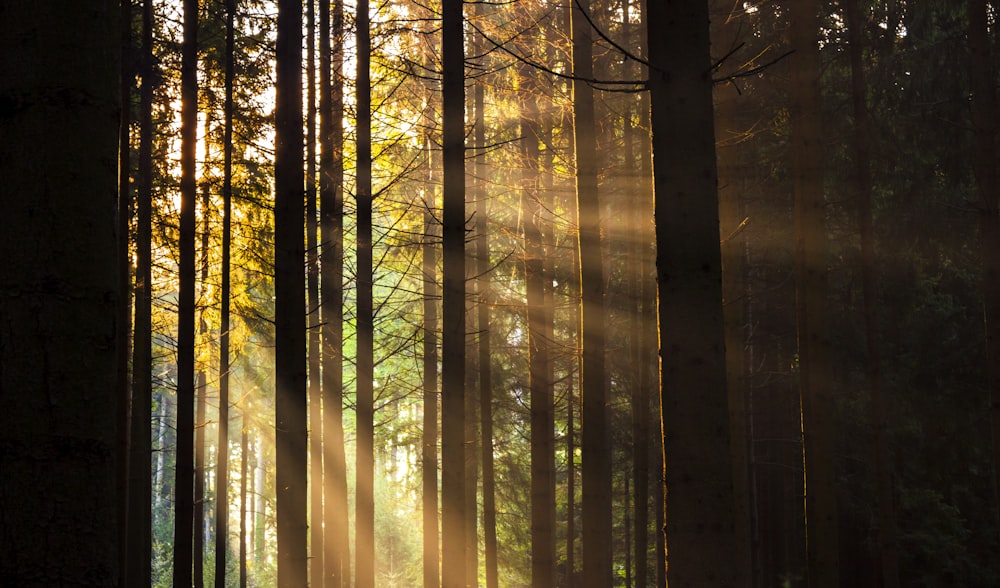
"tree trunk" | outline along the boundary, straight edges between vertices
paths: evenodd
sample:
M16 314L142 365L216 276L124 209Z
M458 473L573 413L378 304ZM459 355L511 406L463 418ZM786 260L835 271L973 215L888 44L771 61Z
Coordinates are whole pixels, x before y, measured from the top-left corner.
M605 365L604 280L602 262L600 204L598 196L597 169L593 90L583 81L593 77L593 44L591 27L588 20L590 2L586 0L574 1L571 18L574 81L573 85L577 194L579 214L579 250L582 299L581 326L582 351L581 380L583 411L582 419L583 515L583 573L585 588L602 588L610 585L612 569L611 536L611 448L609 431Z
M151 316L152 302L151 279L152 145L153 58L152 51L153 11L152 0L143 0L142 32L140 66L139 148L136 205L136 253L134 327L132 369L133 373L130 433L129 532L128 542L130 546L125 585L130 586L150 585L152 575L152 477L151 464L152 437L152 335Z
M656 234L661 374L661 413L665 488L665 542L668 556L666 583L671 586L735 586L742 572L731 558L740 551L735 532L721 285L721 264L707 3L666 4L648 3L648 36Z
M992 436L992 452L997 516L1000 517L1000 214L998 210L998 184L996 166L996 148L995 137L997 122L993 67L989 47L989 33L986 0L967 0L969 27L970 79L972 88L973 148L973 163L978 190L980 217L980 238L986 345L986 378Z
M548 374L549 358L549 345L545 337L547 310L545 304L545 250L539 225L540 205L539 180L539 116L536 95L537 90L529 67L522 66L520 76L521 112L520 116L522 172L521 219L524 243L524 267L526 287L527 327L529 355L531 477L531 529L532 585L537 588L547 588L555 585L555 492L554 459L554 418L552 384Z
M465 186L464 153L464 61L463 8L461 0L443 0L442 10L443 184L442 244L443 256L442 325L442 554L442 588L459 588L465 585L465 519L464 430L465 315Z
M215 588L225 588L227 567L229 507L228 493L229 485L229 391L230 359L231 237L233 133L233 112L235 32L234 22L236 9L236 0L226 0L224 87L223 183L222 244L220 310L219 409L216 502ZM241 549L245 549L244 538L245 522L241 517ZM241 477L241 509L244 498L245 480ZM241 551L241 566L244 555ZM245 450L241 453L245 461Z
M861 267L863 294L863 312L865 325L867 354L866 375L869 391L874 439L875 470L878 513L877 537L883 588L900 588L899 570L898 534L893 496L891 461L887 436L887 411L883 388L877 305L876 270L872 205L872 180L870 166L871 150L868 132L869 124L866 100L867 88L863 67L862 22L857 0L845 0L845 8L852 76L852 98L854 109L854 155L856 168L857 210L861 241Z
M117 335L116 347L117 355L118 433L117 470L119 562L118 569L119 578L127 577L129 555L128 529L131 523L129 515L130 418L131 398L129 375L129 359L131 332L131 277L130 230L132 207L132 192L130 183L132 151L130 137L132 90L135 74L131 60L121 59L120 64L120 103L118 165L119 172L116 219L118 274L120 302L116 319ZM132 0L121 0L119 6L121 55L132 55Z
M203 367L197 371L196 382L195 455L195 485L194 508L195 532L193 540L194 566L194 588L204 588L204 562L206 534L205 529L205 493L207 468L206 461L206 439L205 430L207 426L206 410L207 398L207 376ZM203 294L207 286L209 274L209 225L210 191L207 162L210 152L210 116L206 114L204 128L204 150L206 160L203 165L201 212L202 225L201 238L201 270L199 278L202 290L201 297L207 299ZM208 331L208 324L205 318L206 306L200 306L198 314L199 329L196 344L207 341Z
M5 112L0 131L0 205L4 218L0 252L0 366L0 499L2 584L13 586L112 586L119 582L118 500L115 475L119 457L119 395L110 393L117 384L116 326L119 291L115 236L119 103L119 6L116 1L6 2L0 6L4 35L0 36L0 89Z
M240 588L247 588L247 549L248 545L247 538L247 517L248 513L247 504L248 495L247 486L249 454L248 449L248 430L249 424L245 405L241 417L240 456L241 464L240 487L240 501L239 552L238 565L239 573L238 584Z
M181 123L181 196L179 227L179 271L177 365L177 422L176 429L174 559L173 582L175 586L193 586L194 481L195 325L195 202L196 195L195 165L198 95L197 60L198 0L185 0L183 4L183 31L181 85L182 102Z
M301 74L302 8L300 0L278 0L276 61L275 160L275 377L276 386L275 427L276 468L275 477L277 520L277 581L279 586L304 586L307 582L307 449L305 287L303 276L304 250L303 156Z
M423 224L422 268L424 294L423 307L423 415L422 478L423 536L423 588L437 588L440 583L439 533L438 520L438 461L437 454L438 432L438 351L437 347L438 311L437 260L437 223L434 216L435 194L434 166L429 137L424 136L424 147L428 161L428 176L426 185L430 187L430 197L426 197Z
M324 558L325 586L331 588L346 586L350 576L347 481L342 415L343 411L343 211L343 81L342 77L343 53L343 3L339 0L323 0L320 12L320 197L322 258L321 269L322 315L323 453L325 548Z
M726 375L727 382L736 533L742 551L734 556L740 564L736 568L746 576L738 580L741 585L749 585L752 566L750 549L749 448L747 437L746 372L744 357L745 342L744 239L742 232L744 221L741 202L740 133L738 129L739 95L736 87L726 84L715 86L715 118L718 128L717 153L719 217L721 249ZM735 17L729 11L734 7L727 1L711 3L713 9L711 34L721 49L716 52L723 54L738 46L741 30Z
M493 395L490 317L491 303L489 230L487 205L489 198L485 178L487 172L485 162L486 134L484 108L485 104L484 84L478 83L474 87L474 107L475 115L474 128L476 195L476 247L478 310L480 422L482 475L483 524L486 588L498 588L497 532L493 432ZM485 4L476 4L476 15L481 18L485 17ZM477 53L482 53L485 44L477 37Z
M309 453L310 479L309 483L310 505L309 513L310 553L309 565L310 581L311 586L322 586L324 575L323 479L322 402L320 320L317 198L316 149L316 99L315 0L306 0L306 53L307 57L306 78L306 211L308 343Z
M791 77L791 140L795 205L795 226L798 353L806 495L805 503L808 582L811 588L839 587L838 541L832 429L833 401L830 388L829 339L826 316L827 281L826 274L827 252L823 187L820 77L818 3L813 0L792 0L789 10L791 47L795 53Z
M373 405L373 387L374 371L373 348L374 342L372 235L372 205L370 59L371 42L370 35L369 1L361 0L357 4L356 20L357 32L357 79L356 84L357 114L356 118L357 162L356 212L357 216L357 355L356 402L357 412L355 576L357 588L373 588L375 580L374 502Z

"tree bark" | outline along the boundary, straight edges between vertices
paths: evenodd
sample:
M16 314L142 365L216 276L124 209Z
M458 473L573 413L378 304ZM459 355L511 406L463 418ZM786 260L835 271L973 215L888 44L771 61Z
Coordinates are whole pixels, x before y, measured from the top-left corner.
M275 379L276 386L275 429L276 466L275 475L277 519L277 580L279 587L304 586L307 582L307 451L305 281L303 276L304 254L303 152L302 81L302 6L300 0L279 0L277 25L275 134L276 139L275 172Z
M173 582L175 586L193 586L194 481L195 363L195 206L196 193L195 165L198 95L197 64L198 0L185 0L183 4L183 29L181 87L182 101L181 124L181 197L179 227L179 271L177 361L177 421L176 430L174 556Z
M154 18L152 0L143 0L140 67L139 146L136 203L136 252L134 324L132 368L132 384L129 481L129 554L125 580L127 586L150 585L152 574L152 453L152 332L151 319L152 303L151 280L152 146L153 57L152 50Z
M483 524L486 588L497 588L499 584L493 432L493 396L490 315L492 295L491 291L488 195L487 185L484 179L486 175L485 150L486 146L485 103L485 92L483 83L477 83L474 87L474 107L475 113L474 130L476 194L476 247L478 310L480 422L482 475ZM485 4L476 4L476 15L481 18L485 17ZM477 37L477 53L482 53L485 44Z
M309 563L310 585L321 586L324 576L323 473L321 351L317 195L316 152L316 46L315 0L307 0L306 5L306 127L306 212L308 347L309 449L309 485L310 505L309 512L310 554Z
M465 516L464 433L465 412L464 393L466 331L465 326L465 214L464 119L465 96L464 85L463 8L461 0L443 0L442 10L443 186L442 245L443 254L442 333L442 561L447 563L442 570L442 588L459 588L465 585Z
M374 343L372 233L372 175L370 57L371 50L369 4L368 0L360 0L357 4L356 20L357 32L357 76L356 87L357 109L356 123L357 151L357 185L356 189L357 239L356 257L357 275L357 355L356 402L357 412L355 576L357 588L374 588L375 577L374 502L374 471L373 388L374 370L373 347Z
M651 66L649 80L653 158L661 373L660 390L665 490L666 583L673 588L689 586L736 586L741 573L731 558L740 550L735 534L721 283L721 266L707 2L678 4L648 3L647 41Z
M888 431L886 401L883 388L876 280L876 258L872 205L872 180L870 166L871 150L868 132L869 121L866 97L867 89L863 65L862 20L857 0L845 0L844 4L849 43L854 117L854 155L856 170L857 210L861 241L861 267L863 294L863 312L865 325L867 354L866 375L869 391L874 439L875 470L878 513L877 538L883 588L900 588L898 541L898 529L895 513L890 451L887 436Z
M586 0L573 0L571 22L573 57L574 138L576 157L577 202L579 213L579 250L582 303L581 321L582 361L580 371L583 410L582 421L583 527L582 531L584 588L602 588L610 585L612 572L611 471L611 450L608 424L605 361L604 284L602 261L600 203L598 195L596 146L593 91L584 80L593 78L593 44L591 27L588 20L590 2Z
M229 502L228 498L229 480L229 379L230 373L231 239L233 138L235 30L234 23L236 8L236 0L226 0L224 75L223 187L220 315L219 404L218 446L216 488L215 588L224 588L226 579L228 544ZM244 538L245 522L241 517L241 549L245 549ZM245 482L241 476L241 491L245 489ZM241 492L241 505L245 495ZM241 454L245 460L245 450Z
M343 242L343 86L343 3L339 0L322 0L320 14L320 152L321 274L322 339L323 433L324 522L325 526L324 549L325 587L340 588L347 585L350 575L347 482L343 427Z
M119 581L118 498L115 481L119 447L119 396L108 392L116 387L116 326L119 290L115 235L120 71L119 3L110 1L7 2L0 4L0 103L4 104L0 134L0 200L4 220L0 251L0 366L0 562L0 584L33 588L52 585L111 586Z
M1000 213L998 207L998 178L996 168L996 151L995 135L997 127L996 100L993 67L990 46L986 0L968 0L970 75L972 90L973 144L973 162L979 195L980 227L980 249L982 272L981 285L984 304L987 397L991 431L996 517L1000 521Z
M434 165L429 138L425 134L424 145L428 161L428 182L430 197L426 199L423 220L422 270L423 278L423 402L422 490L423 557L423 588L437 588L440 583L439 532L438 521L438 457L437 453L438 431L438 345L437 341L439 292L437 281L437 223L434 217L435 189Z
M820 77L818 3L813 0L792 0L789 9L791 47L796 56L792 66L791 140L795 205L796 280L798 353L806 495L805 502L807 557L807 574L811 588L839 587L838 541L832 429L833 401L830 388L829 341L826 313L827 284L826 269L827 244L823 187Z

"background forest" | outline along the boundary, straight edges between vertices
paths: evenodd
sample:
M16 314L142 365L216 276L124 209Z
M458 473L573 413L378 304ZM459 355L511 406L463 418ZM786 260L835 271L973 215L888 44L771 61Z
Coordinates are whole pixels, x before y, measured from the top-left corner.
M116 346L115 371L117 456L116 485L118 582L80 585L175 586L667 586L1000 586L1000 241L996 95L1000 5L986 1L711 0L666 7L652 0L401 1L127 0L111 3L120 28L90 20L114 62L120 120L95 120L118 134L117 267ZM0 376L0 479L20 471L18 414L45 427L30 403L15 409L16 365L31 354L4 330ZM29 558L14 534L22 482L0 485L0 579L28 584ZM35 217L19 200L16 127L0 132L5 232ZM4 239L3 317L20 317L19 258L25 245ZM0 55L35 29L0 24ZM21 104L2 82L0 115L14 121ZM0 23L25 23L28 8L0 7ZM0 70L0 79L33 78L12 58Z

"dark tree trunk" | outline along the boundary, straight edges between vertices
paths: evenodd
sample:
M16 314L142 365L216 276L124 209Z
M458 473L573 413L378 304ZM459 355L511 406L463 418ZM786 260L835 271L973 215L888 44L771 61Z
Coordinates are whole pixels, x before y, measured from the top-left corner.
M583 574L585 588L602 588L610 585L612 572L611 471L611 448L608 424L605 363L604 282L602 262L600 203L598 193L593 89L584 80L593 78L593 41L588 16L590 2L586 0L574 1L571 18L574 75L578 78L573 85L577 194L579 217L579 250L582 299L581 328L582 349L581 380L583 411L582 419L583 515Z
M306 0L306 53L307 57L306 76L306 211L308 342L309 453L310 535L310 555L309 564L310 586L322 586L324 575L323 479L322 402L320 320L317 197L316 150L316 51L315 0Z
M744 237L742 231L744 224L741 199L740 132L738 128L739 94L737 87L725 84L715 86L715 118L718 128L717 157L722 277L726 371L733 480L735 527L741 551L732 558L740 564L736 568L745 576L738 580L741 585L748 585L752 568L750 546L749 455L746 400L747 381L744 357L745 335ZM729 12L734 6L727 1L712 2L712 36L719 48L715 53L724 54L739 45L741 29L735 16Z
M887 436L887 412L882 380L882 367L878 318L876 275L877 260L875 250L872 205L871 147L868 133L869 121L866 99L867 89L863 65L862 22L857 0L845 0L844 6L848 33L852 80L852 98L854 110L854 154L856 170L857 210L861 241L861 267L863 294L863 312L865 325L867 354L866 375L869 392L874 440L875 472L878 511L877 538L883 588L900 588L899 570L898 534L893 497L891 461Z
M833 401L830 388L829 341L826 313L827 284L826 269L827 246L823 184L821 111L818 3L814 0L792 0L789 9L791 49L796 53L791 69L791 128L792 168L795 202L796 307L801 408L806 495L805 504L808 582L811 588L839 587L838 538L832 430Z
M491 353L490 306L491 302L489 225L487 205L489 198L485 177L487 172L485 162L486 134L484 110L485 104L484 84L478 83L474 87L474 107L475 115L474 128L476 195L476 245L479 355L479 377L482 480L484 554L486 578L486 588L498 588L497 532L493 432L493 403ZM485 6L481 3L476 5L476 15L481 18L485 16ZM477 39L478 54L482 52L484 43Z
M303 273L304 257L303 159L301 73L302 9L301 0L278 0L276 63L276 83L277 87L275 117L276 142L275 173L275 374L276 391L275 427L277 510L277 580L279 586L304 586L307 582L307 447L305 289Z
M174 586L193 586L194 485L195 363L195 212L196 189L195 172L196 135L198 96L197 63L198 0L185 0L183 5L184 35L182 50L181 90L182 98L181 127L181 197L179 227L179 274L177 364L177 423L176 428L174 556L173 582Z
M321 277L322 331L323 358L322 362L323 406L324 550L325 587L340 588L347 585L350 575L349 555L347 482L342 414L343 410L343 218L343 81L342 77L343 53L343 3L339 0L323 0L320 11L320 192L322 271Z
M240 488L240 501L239 552L238 566L239 572L238 584L240 588L247 588L247 517L248 513L247 504L247 499L249 495L247 491L248 464L249 460L248 447L248 430L249 424L245 405L241 417L240 455L241 465Z
M443 0L442 12L443 168L443 199L442 232L443 266L442 319L442 502L442 588L459 588L465 585L465 519L468 514L465 507L464 441L465 322L465 218L464 115L465 98L464 85L463 8L461 0Z
M221 262L219 391L219 419L216 490L215 588L223 588L226 584L226 567L229 533L228 529L229 517L229 404L231 277L231 239L233 138L235 31L236 0L226 0L224 80L223 183L222 241ZM241 517L241 549L245 547L243 533L245 522ZM246 481L241 477L241 492Z
M654 177L661 372L661 414L665 486L665 540L667 552L667 584L671 586L735 586L741 572L731 558L740 551L735 531L722 305L720 248L707 3L663 4L650 1L648 8L649 79Z
M520 115L522 172L521 203L521 218L524 243L524 265L526 288L527 329L529 353L531 477L531 525L532 585L537 588L555 586L555 516L554 417L552 383L548 373L549 359L549 345L546 339L545 272L545 250L539 225L540 206L539 177L540 154L539 149L539 117L536 95L537 90L529 67L523 66L520 73L521 111Z
M206 440L205 429L207 425L206 409L208 388L207 383L207 375L203 368L198 370L196 378L195 459L194 536L193 540L194 564L194 588L204 588L204 562L206 534L205 532L206 480L207 467L206 462ZM201 236L201 270L199 278L203 291L200 297L207 300L203 292L207 286L209 274L209 243L210 189L206 161L203 165L202 191L201 210L202 227ZM198 316L198 334L201 341L206 341L208 333L208 324L205 318L206 306L200 306ZM204 146L206 160L210 153L210 116L206 116L204 128Z
M996 166L996 100L993 67L991 58L986 0L968 0L970 75L973 96L972 103L973 129L973 162L978 189L980 217L980 238L986 346L986 379L992 436L992 451L996 515L1000 518L1000 214L998 210L998 186Z
M374 499L373 407L374 349L372 222L372 174L370 60L371 41L370 35L369 4L368 0L360 0L357 4L356 20L357 34L357 69L356 88L357 110L356 122L357 152L356 194L357 234L356 262L357 272L357 355L356 402L357 412L355 576L357 588L373 588L375 580Z
M130 455L129 451L131 396L129 376L129 360L131 328L131 288L130 224L132 208L131 171L131 148L130 135L132 87L135 73L131 60L123 58L120 62L120 103L118 165L119 172L116 219L118 274L120 302L116 319L117 335L116 348L117 354L118 433L119 437L117 472L118 512L119 576L123 578L127 576L129 552L128 529L131 523L129 516L129 477ZM120 28L121 56L132 55L132 0L120 0Z
M424 136L424 146L428 163L427 184L430 188L423 215L422 275L423 279L423 404L422 486L423 563L423 588L437 588L440 583L439 532L438 521L438 458L437 454L438 432L438 301L440 295L437 283L437 223L434 218L435 190L434 164L429 137Z
M152 575L152 486L151 453L152 401L151 250L152 170L153 32L153 11L152 0L143 0L142 32L140 65L139 148L136 205L136 255L131 417L129 481L129 554L125 586L141 586L150 584Z
M0 126L0 204L3 213L3 237L0 241L0 361L0 519L0 584L7 586L111 586L119 583L118 497L116 490L120 424L119 395L108 393L117 387L116 324L120 293L115 237L119 104L119 3L110 1L73 1L44 2L6 1L0 7L4 33L0 38L0 93L3 98L4 121Z

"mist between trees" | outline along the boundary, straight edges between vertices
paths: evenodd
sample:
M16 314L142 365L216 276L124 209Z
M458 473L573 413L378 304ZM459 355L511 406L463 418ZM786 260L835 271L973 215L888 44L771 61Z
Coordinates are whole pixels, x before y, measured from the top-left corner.
M0 297L0 584L13 586L658 587L996 586L1000 581L1000 472L1000 224L996 162L997 6L984 0L962 2L535 0L509 2L249 0L5 1L0 9L0 193L3 215Z

